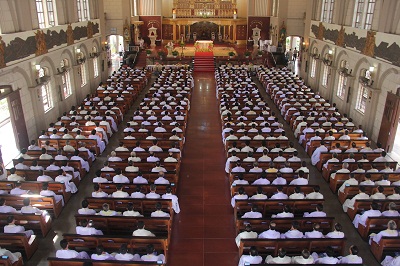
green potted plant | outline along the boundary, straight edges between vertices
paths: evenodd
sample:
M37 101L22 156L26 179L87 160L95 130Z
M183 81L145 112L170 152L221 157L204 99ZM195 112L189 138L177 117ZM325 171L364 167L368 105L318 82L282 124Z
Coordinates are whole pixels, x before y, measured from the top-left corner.
M163 60L163 58L165 55L164 51L159 51L158 54L161 60L162 58Z
M250 51L245 51L244 54L245 58L249 58L251 54Z
M179 54L179 52L175 50L174 51L173 49L172 54L175 59Z
M259 57L262 57L263 53L260 49L257 53Z
M233 58L235 56L235 52L231 51L228 53L228 54L230 58Z
M150 56L152 52L151 50L146 50L147 57L151 57Z

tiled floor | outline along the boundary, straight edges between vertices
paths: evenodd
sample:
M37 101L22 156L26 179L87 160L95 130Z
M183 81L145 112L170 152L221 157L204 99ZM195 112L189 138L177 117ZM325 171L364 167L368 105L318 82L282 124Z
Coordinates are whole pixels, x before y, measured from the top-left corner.
M229 184L224 174L225 159L221 139L221 130L215 94L215 84L214 73L195 74L195 85L190 113L185 146L178 191L181 208L181 213L175 216L173 227L172 242L170 246L169 259L170 265L213 265L237 265L237 248L234 243L235 233L233 221L233 211L230 205Z

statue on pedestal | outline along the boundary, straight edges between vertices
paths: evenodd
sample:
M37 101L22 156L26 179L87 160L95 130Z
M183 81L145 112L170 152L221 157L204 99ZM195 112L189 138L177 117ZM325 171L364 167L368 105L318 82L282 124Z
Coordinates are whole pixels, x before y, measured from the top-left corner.
M172 41L170 41L166 46L168 52L167 57L171 57L173 56L172 54L173 48L174 50L174 45Z

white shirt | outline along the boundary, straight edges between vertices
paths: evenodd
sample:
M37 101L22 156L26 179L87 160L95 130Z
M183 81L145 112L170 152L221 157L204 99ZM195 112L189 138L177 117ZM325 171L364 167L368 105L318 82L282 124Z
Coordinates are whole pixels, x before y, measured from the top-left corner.
M256 232L251 231L251 232L244 231L244 232L239 233L235 239L235 241L238 247L240 246L240 240L243 239L250 239L257 238L257 236L258 236Z
M155 237L155 235L151 232L145 229L138 229L134 231L133 230L132 236L144 236Z

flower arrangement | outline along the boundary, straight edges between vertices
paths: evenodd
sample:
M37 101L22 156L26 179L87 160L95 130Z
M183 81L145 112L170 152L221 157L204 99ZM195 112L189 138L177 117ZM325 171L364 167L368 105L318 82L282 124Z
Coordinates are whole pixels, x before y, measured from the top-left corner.
M164 57L165 56L165 52L163 51L159 51L158 54L160 57Z
M250 51L245 51L244 54L245 57L249 57L251 55Z
M235 56L235 53L232 51L231 51L227 54L231 57Z
M172 53L173 56L178 56L179 54L179 52L175 50L173 50Z

